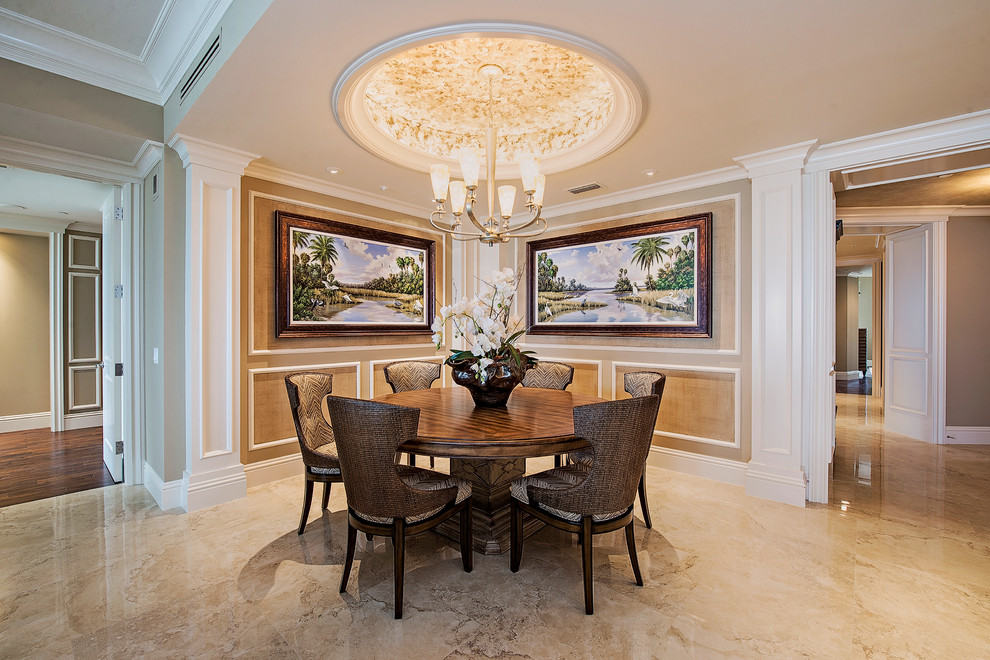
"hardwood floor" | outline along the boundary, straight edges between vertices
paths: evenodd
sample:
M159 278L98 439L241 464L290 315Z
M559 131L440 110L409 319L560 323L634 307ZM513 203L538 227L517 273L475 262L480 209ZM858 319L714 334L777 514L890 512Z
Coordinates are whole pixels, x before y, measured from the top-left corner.
M106 486L114 483L103 462L102 449L102 427L54 433L43 429L0 434L0 507Z

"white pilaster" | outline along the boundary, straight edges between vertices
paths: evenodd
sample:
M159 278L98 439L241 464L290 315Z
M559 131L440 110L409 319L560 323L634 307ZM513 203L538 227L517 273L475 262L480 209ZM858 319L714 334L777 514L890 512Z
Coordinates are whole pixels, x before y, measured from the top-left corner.
M186 172L186 271L185 275L186 325L186 468L183 474L181 500L184 509L192 511L246 496L247 482L240 456L239 332L240 312L240 186L244 169L256 156L176 134L168 143L180 156Z
M805 503L806 481L802 463L803 412L802 407L802 342L803 336L802 301L802 175L804 166L816 140L734 159L746 169L752 181L752 304L753 308L752 385L753 412L751 458L747 467L745 485L747 494L801 506Z

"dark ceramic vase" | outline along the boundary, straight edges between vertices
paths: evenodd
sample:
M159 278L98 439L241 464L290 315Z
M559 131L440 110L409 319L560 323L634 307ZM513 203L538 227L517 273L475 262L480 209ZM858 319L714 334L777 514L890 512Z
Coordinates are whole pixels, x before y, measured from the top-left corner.
M461 360L449 363L452 368L452 375L454 382L468 389L476 405L480 407L505 407L513 389L522 381L525 369L516 364L514 360L494 362L486 368L487 377L484 384L477 378L477 374L470 368L474 361L468 360Z

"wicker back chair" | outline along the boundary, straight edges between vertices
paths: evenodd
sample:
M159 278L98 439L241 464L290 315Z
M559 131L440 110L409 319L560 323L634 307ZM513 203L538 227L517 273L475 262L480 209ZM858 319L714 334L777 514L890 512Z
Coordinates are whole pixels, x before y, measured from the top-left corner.
M527 370L521 383L522 386L549 389L564 390L572 383L574 370L572 366L564 363L540 360L533 368Z
M322 509L327 510L332 483L342 483L340 466L337 455L334 431L322 414L322 403L332 390L332 375L312 372L298 372L285 376L285 383L305 470L305 486L302 513L297 533L303 534L310 509L314 486L314 482L324 482Z
M345 591L354 556L357 530L372 535L389 536L392 541L394 566L394 598L395 618L402 618L405 537L434 528L454 515L460 514L460 549L464 570L469 573L473 569L471 485L462 479L420 468L394 464L399 444L416 438L420 410L377 402L330 396L328 402L331 420L340 435L338 449L348 506L348 538L346 556L340 586L341 594Z
M384 368L384 377L394 393L416 390L429 389L436 380L440 378L441 370L441 364L433 362L416 360L390 362ZM416 462L415 455L409 452L408 456L409 464L415 466ZM434 468L435 460L431 455L430 460L430 466Z
M652 438L653 427L659 406L659 396L650 396L605 402L576 407L573 412L575 434L590 442L595 459L591 464L576 463L517 479L511 483L510 526L510 570L517 572L521 561L523 542L523 513L527 513L556 528L578 534L581 543L586 614L593 614L592 552L594 535L625 528L627 546L637 586L643 585L635 548L633 512L637 489Z
M638 397L650 395L656 395L662 399L665 383L665 375L658 372L643 371L626 373L623 378L625 391L633 397ZM652 528L652 522L648 502L645 482L646 468L644 461L643 472L639 484L639 498L645 524L647 528ZM594 459L593 453L589 450L572 453L568 456L568 462L590 465Z

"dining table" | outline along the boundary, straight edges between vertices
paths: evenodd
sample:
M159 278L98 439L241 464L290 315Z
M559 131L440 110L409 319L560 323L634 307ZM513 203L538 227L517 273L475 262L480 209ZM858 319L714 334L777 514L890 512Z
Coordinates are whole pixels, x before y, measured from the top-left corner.
M602 401L599 397L566 391L524 387L515 388L505 406L495 408L476 406L468 389L459 386L407 391L376 397L376 401L420 409L418 437L399 446L399 451L419 455L450 458L450 474L467 480L472 486L474 549L488 555L504 553L509 549L510 524L510 483L526 473L526 459L561 454L588 448L588 443L574 434L572 411L574 407ZM459 540L458 522L444 522L437 529L438 533L453 540ZM532 534L544 525L533 517L524 521L524 535Z

